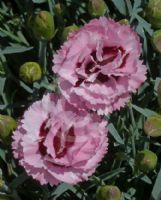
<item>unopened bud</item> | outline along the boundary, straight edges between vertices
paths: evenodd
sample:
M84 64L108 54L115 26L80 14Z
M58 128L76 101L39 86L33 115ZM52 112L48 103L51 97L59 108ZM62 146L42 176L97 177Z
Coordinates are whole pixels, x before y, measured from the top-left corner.
M154 28L159 29L161 28L161 0L149 0L149 1L145 10L145 13L146 17L151 24Z
M159 52L161 52L161 30L158 30L154 32L152 38L152 44L155 49Z
M97 189L96 196L97 200L120 200L121 198L121 193L118 187L117 186L109 185L104 185L106 186L102 186Z
M129 23L128 19L123 19L118 22L122 25L129 25Z
M149 150L141 150L143 151L138 151L138 152L135 159L135 164L136 168L144 172L148 172L154 170L156 166L157 162L157 155L151 151Z
M39 40L47 40L45 41L51 40L54 36L55 29L53 16L47 11L40 11L32 20L32 16L31 19L31 23L33 27L32 28L35 38Z
M161 136L161 115L154 115L149 117L148 117L144 124L144 130L147 135L153 137L157 137Z
M65 27L62 33L61 40L63 42L67 40L69 33L70 33L79 29L79 27L75 25L73 25Z
M88 10L89 14L93 17L96 17L103 16L107 10L107 6L105 2L103 1L105 0L89 0L88 6Z
M7 115L1 115L0 113L0 138L3 140L8 139L10 136L12 132L16 127L17 125L15 120L11 117Z
M21 66L19 71L19 75L22 80L27 83L34 83L32 82L36 81L40 80L42 75L42 71L40 65L38 63L34 62L27 62L25 63Z
M54 11L54 15L59 16L64 16L66 10L64 5L60 3L58 3L54 5L54 9L53 9Z

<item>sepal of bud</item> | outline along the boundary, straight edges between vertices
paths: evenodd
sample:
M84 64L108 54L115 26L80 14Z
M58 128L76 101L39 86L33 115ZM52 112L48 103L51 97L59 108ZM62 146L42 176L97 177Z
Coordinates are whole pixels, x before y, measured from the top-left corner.
M55 32L55 28L53 16L47 11L41 11L33 18L31 17L32 30L34 35L36 39L41 40L47 41L51 40L54 36Z
M62 33L61 40L63 42L67 40L69 33L70 33L79 29L79 27L75 25L73 25L65 27Z
M96 199L99 200L120 200L121 198L121 193L118 187L117 186L109 185L104 185L106 186L102 186L97 189L96 195Z
M157 159L158 161L157 155L153 152L149 150L145 149L147 150L138 151L136 156L135 159L135 163L136 169L138 169L143 172L148 172L154 170L157 164Z
M13 130L16 128L17 124L15 120L11 117L7 115L4 115L0 114L0 138L3 140L7 140L10 136Z
M41 68L39 64L35 62L27 62L22 65L21 66L19 71L19 75L22 80L27 83L34 83L32 82L36 81L40 80L42 76L42 72Z
M154 32L151 39L153 47L154 47L154 49L161 53L161 30L158 30Z
M146 134L147 135L153 137L157 137L161 136L161 115L154 115L147 118L147 119L144 123L144 131Z
M89 0L88 5L88 11L90 15L90 16L95 17L103 16L107 10L107 6L104 0Z
M54 15L59 16L64 16L66 12L65 6L63 4L59 3L58 3L56 4L55 4L53 9L54 13Z
M149 0L149 1L146 7L145 11L145 15L148 20L154 28L159 29L161 28L161 10L160 12L161 8L161 0Z
M122 20L118 21L121 25L129 25L130 24L128 20L129 19L120 19Z

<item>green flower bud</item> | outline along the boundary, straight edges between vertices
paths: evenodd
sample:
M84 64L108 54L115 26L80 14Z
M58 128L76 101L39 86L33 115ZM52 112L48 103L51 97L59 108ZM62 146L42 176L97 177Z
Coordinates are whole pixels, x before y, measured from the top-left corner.
M34 83L32 82L36 81L40 80L42 75L42 71L40 65L38 63L34 62L27 62L25 63L21 66L19 71L19 75L22 80L27 83Z
M54 9L52 10L54 10L54 14L57 16L64 16L64 15L66 11L65 6L63 4L59 3L58 3L54 5Z
M155 49L159 52L161 53L161 30L158 30L154 32L151 40L152 42L152 44L154 48Z
M147 150L138 151L138 152L135 158L135 164L136 168L144 172L148 172L154 170L156 166L157 162L157 155L151 151L146 149Z
M103 1L105 0L89 0L88 6L88 10L89 14L93 17L96 17L103 16L107 10L107 6L105 2Z
M106 186L102 186L97 189L96 196L97 200L120 200L121 198L121 193L118 187L117 186L109 185L104 185Z
M149 1L145 10L145 13L146 17L151 24L154 28L159 29L161 28L161 0L149 0Z
M157 137L161 136L161 115L156 115L148 117L144 124L144 130L147 135L153 137Z
M33 21L31 17L31 19L33 27L32 28L35 38L39 40L47 40L47 41L52 39L54 36L55 29L53 16L47 11L41 11L34 17Z
M15 120L11 117L6 115L1 115L0 113L0 138L4 140L9 138L9 137L14 129L15 129L17 125Z
M118 22L122 25L129 25L129 23L128 19L123 19Z
M75 25L73 25L65 27L62 33L61 40L62 42L66 41L69 33L75 31L79 29L79 27Z

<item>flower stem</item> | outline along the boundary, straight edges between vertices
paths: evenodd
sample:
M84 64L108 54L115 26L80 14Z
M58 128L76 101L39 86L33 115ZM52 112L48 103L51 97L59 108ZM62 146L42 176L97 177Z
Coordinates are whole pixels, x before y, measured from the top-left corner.
M39 41L39 53L38 57L39 59L39 63L42 68L43 73L47 72L46 71L46 69L47 63L46 56L47 42L45 41Z
M133 112L131 104L129 106L130 116L132 124L132 126L130 126L130 131L132 135L131 139L132 145L133 156L134 158L136 154L135 139L135 131L137 127L136 124Z

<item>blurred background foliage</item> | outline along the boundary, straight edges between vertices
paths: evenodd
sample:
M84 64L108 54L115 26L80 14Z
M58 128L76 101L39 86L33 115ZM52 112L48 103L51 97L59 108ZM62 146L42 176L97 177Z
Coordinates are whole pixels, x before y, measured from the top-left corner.
M97 188L104 185L114 185L118 187L121 192L121 200L161 200L161 118L160 114L161 98L161 65L161 36L160 32L156 34L156 30L161 29L158 21L159 19L161 24L161 0L99 0L95 1L89 0L22 0L0 0L0 114L0 183L0 200L66 200L70 199L83 200L87 200L96 199L96 189L98 194L102 194ZM47 91L59 92L57 85L57 78L52 72L52 57L55 52L66 39L69 32L77 29L93 18L98 17L103 15L125 24L129 24L140 36L143 48L142 57L148 69L148 76L147 80L133 97L127 106L120 111L106 117L109 122L109 150L103 161L97 169L96 173L86 182L74 186L63 183L56 187L42 186L37 182L28 177L24 171L13 158L11 149L9 133L15 128L15 122L7 116L13 117L17 121L22 115L24 111L31 103L40 98ZM98 199L102 200L100 195Z

